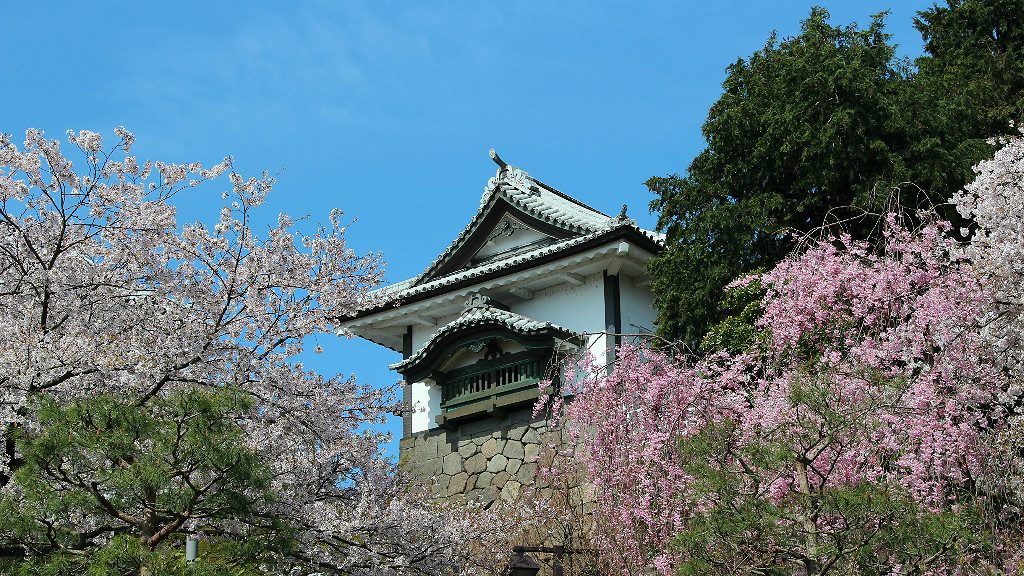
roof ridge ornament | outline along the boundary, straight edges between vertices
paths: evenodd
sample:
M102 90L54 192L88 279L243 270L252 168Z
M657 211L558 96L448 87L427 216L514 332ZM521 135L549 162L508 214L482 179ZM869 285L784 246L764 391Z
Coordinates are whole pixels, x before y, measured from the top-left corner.
M489 297L476 293L475 293L470 295L469 299L465 302L464 307L466 311L489 308L491 307L492 301Z
M488 151L491 159L499 166L495 176L489 179L484 188L484 194L481 200L481 207L485 204L491 194L493 194L501 183L507 184L529 195L540 195L540 189L527 172L517 167L511 165L502 160L493 148Z
M507 307L487 296L477 293L472 293L464 304L464 311L469 312L475 310L495 310L493 309L508 311Z
M608 225L609 228L615 228L626 225L637 226L636 221L628 216L627 213L628 208L627 204L623 204L620 212L616 217L609 220Z
M499 157L494 148L489 149L489 154L491 158L500 168L504 169L508 165Z

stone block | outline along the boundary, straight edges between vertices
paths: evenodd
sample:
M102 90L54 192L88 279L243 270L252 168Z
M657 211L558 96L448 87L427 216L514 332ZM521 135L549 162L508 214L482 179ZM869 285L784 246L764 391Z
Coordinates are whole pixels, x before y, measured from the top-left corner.
M487 466L487 471L489 472L496 473L502 471L506 468L508 460L505 456L501 454L497 454L490 459Z
M490 438L485 441L481 447L481 453L485 458L489 459L495 455L499 452L498 445L498 439Z
M502 470L494 475L491 481L491 485L499 488L503 487L506 482L512 477L507 471Z
M527 444L524 448L524 462L536 462L539 456L541 449L539 444Z
M411 437L401 438L399 444L401 453L406 453L406 452L415 448L417 441L417 436L409 436Z
M487 467L487 460L483 455L478 453L465 461L464 466L465 471L470 474L476 474L484 471Z
M466 488L469 475L463 471L450 478L448 486L448 495L450 496L463 493Z
M535 478L538 466L534 463L523 463L518 470L516 474L516 480L523 484L529 484L533 482Z
M424 439L423 443L418 448L424 454L430 457L437 456L440 454L440 445L441 443L439 437L433 436Z
M413 464L416 472L420 475L426 477L430 477L435 476L441 473L441 460L435 457L433 458L425 458L418 460L419 464Z
M491 485L484 489L480 497L480 501L486 506L488 506L499 498L500 492L495 486Z
M510 480L504 484L501 490L500 497L506 501L513 501L518 498L521 490L521 484L515 480Z
M517 441L522 440L523 436L526 432L528 430L528 426L524 424L519 424L521 425L514 426L508 430L508 439Z
M524 459L525 457L524 447L522 443L518 441L510 440L506 442L503 452L502 452L508 459Z
M535 443L540 443L540 436L537 430L533 428L531 428L525 432L522 441L524 444Z
M506 467L506 471L513 475L516 474L523 462L519 459L509 459Z
M475 454L478 450L477 445L473 441L469 440L464 440L459 442L458 449L458 454L464 458L468 458Z
M485 488L489 486L495 474L485 471L480 474L477 479L476 484L476 488Z
M443 457L442 472L449 475L453 475L457 474L463 470L462 462L462 458L459 453L450 453Z

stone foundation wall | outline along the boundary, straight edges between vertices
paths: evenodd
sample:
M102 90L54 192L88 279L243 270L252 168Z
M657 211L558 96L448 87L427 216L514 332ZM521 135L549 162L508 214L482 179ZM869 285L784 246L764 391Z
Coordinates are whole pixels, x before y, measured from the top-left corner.
M534 482L542 443L547 441L548 432L543 416L533 419L531 407L497 418L487 418L467 423L453 430L433 429L407 436L400 441L401 464L404 469L425 479L434 479L436 488L440 495L453 498L476 500L489 504L499 499L512 501L519 496L521 488Z

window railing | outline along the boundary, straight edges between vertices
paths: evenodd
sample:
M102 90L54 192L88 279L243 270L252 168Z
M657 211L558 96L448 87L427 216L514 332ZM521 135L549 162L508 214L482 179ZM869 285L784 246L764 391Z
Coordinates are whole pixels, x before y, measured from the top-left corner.
M463 412L472 404L483 401L497 401L502 398L530 388L536 388L538 383L544 378L550 354L539 354L534 351L526 351L501 356L450 371L443 376L441 384L442 392L441 405L442 413L457 411Z

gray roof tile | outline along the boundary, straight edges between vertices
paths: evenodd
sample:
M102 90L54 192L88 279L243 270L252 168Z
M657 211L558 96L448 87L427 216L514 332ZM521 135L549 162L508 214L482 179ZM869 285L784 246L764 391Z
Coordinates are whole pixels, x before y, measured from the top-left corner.
M485 187L477 214L449 246L415 281L429 280L432 273L452 256L477 230L487 214L501 200L546 223L577 234L586 234L607 228L613 218L531 177L524 171L508 164L499 168L495 177L491 178Z
M547 331L560 333L568 337L579 335L575 332L549 322L541 321L507 311L485 304L467 305L466 310L456 319L437 330L417 352L408 358L398 363L390 365L390 369L399 371L419 361L431 352L435 344L441 339L449 335L470 327L481 325L494 325L503 326L513 332L525 335L532 335Z

